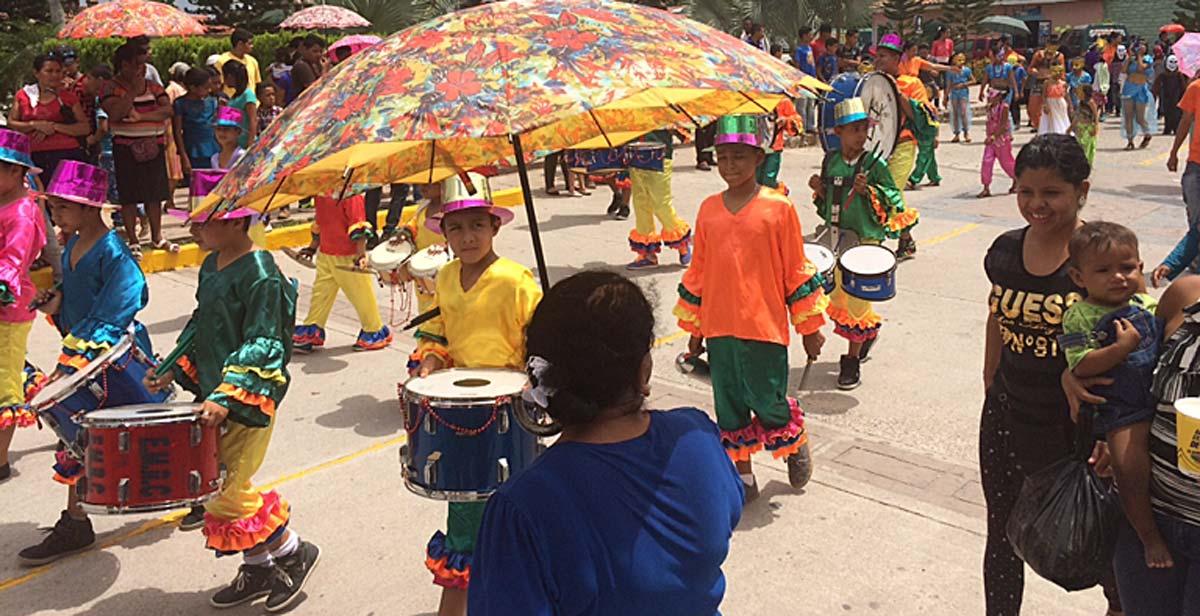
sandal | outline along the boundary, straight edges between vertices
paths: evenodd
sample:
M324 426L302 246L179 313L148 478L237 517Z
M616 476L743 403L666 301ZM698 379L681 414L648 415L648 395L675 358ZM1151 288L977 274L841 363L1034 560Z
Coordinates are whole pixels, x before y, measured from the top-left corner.
M142 251L140 243L136 241L132 241L127 244L132 256L136 261L140 262L142 257Z
M1130 151L1135 150L1135 146L1131 140L1126 146L1123 150Z
M989 188L985 188L975 197L978 199L982 199L990 197L991 193Z
M153 244L154 249L164 250L171 253L177 253L181 250L179 245L164 238Z
M545 189L545 193L550 196L561 196L560 190L555 187L549 187Z
M1148 147L1151 141L1151 135L1145 135L1138 147L1140 149L1144 149Z

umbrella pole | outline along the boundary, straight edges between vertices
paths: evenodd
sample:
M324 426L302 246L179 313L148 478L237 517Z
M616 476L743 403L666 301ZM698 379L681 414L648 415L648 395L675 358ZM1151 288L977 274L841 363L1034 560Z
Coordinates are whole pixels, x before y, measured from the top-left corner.
M511 138L513 149L517 164L519 177L535 255L536 264L542 288L545 292L549 290L550 284L541 241L535 209L533 203L531 190L521 142L519 135L513 134Z

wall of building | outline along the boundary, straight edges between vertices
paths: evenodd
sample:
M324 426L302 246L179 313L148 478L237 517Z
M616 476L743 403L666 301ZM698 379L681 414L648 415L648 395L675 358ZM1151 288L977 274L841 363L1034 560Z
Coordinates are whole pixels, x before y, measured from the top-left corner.
M1175 7L1174 0L1104 0L1104 14L1107 21L1125 25L1131 33L1147 38L1152 39L1158 36L1158 29L1162 26L1171 22Z

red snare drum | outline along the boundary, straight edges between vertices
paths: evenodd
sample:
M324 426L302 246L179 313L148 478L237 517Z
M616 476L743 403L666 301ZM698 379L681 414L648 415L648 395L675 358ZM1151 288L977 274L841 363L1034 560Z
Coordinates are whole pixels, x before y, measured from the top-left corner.
M202 426L198 418L199 405L190 403L162 403L126 406L94 411L80 418L84 428L85 473L76 487L83 508L89 512L114 514L147 512L182 508L201 504L219 491L223 477L218 460L218 428Z

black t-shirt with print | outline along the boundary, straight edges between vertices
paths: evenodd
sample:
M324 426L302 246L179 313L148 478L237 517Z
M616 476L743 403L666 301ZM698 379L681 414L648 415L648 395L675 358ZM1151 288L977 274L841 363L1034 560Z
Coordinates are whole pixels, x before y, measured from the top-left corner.
M1006 232L997 237L985 256L984 267L992 287L989 294L989 310L999 323L1001 335L1001 358L992 393L1006 393L1015 413L1034 420L1042 419L1049 423L1059 422L1068 409L1060 380L1067 363L1057 339L1063 331L1062 320L1067 308L1083 297L1084 290L1073 283L1068 274L1068 267L1065 262L1052 275L1034 276L1026 270L1023 260L1023 244L1028 227Z

